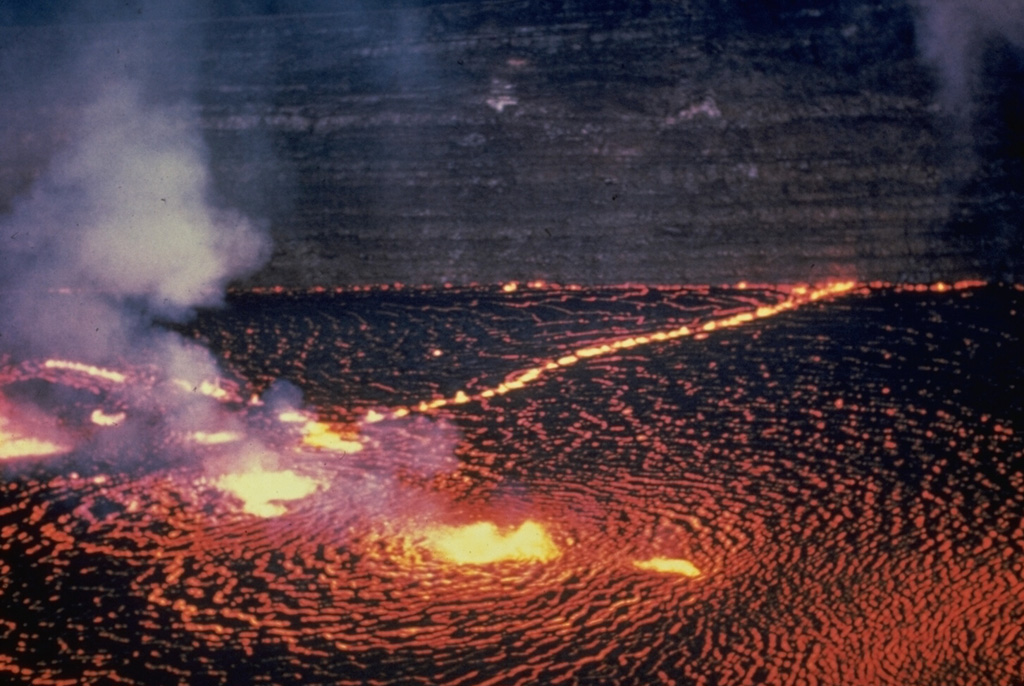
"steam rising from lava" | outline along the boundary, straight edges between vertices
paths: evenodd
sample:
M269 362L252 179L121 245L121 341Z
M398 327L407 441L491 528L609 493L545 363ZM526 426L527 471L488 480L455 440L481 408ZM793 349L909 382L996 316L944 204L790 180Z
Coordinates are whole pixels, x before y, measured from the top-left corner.
M34 95L24 81L4 90L35 101L57 94L67 100L49 103L73 121L43 176L15 200L9 216L0 219L4 240L0 253L0 353L15 361L57 357L103 366L144 365L163 379L155 390L160 398L131 398L168 432L238 430L238 423L201 390L221 373L209 352L154 324L157 319L182 321L195 307L219 305L227 282L262 264L270 244L258 223L218 204L208 169L208 155L189 90L196 67L186 56L161 54L154 45L190 45L189 25L151 16L124 26L80 24L68 26L67 59L55 55L61 73L45 75L46 91ZM123 429L120 441L132 446L138 437ZM29 124L24 137L36 135ZM185 388L172 388L172 379Z
M152 339L162 336L149 327L155 316L180 320L194 306L219 304L226 282L261 264L267 241L249 219L211 204L205 148L194 121L178 106L162 108L144 101L139 85L129 80L107 84L84 112L72 144L56 156L46 176L16 203L13 214L3 222L4 233L17 239L5 245L3 260L3 313L8 347L13 337L17 352L34 356L58 354L99 363L120 362L126 357L139 357L139 339L145 339L143 358L154 350Z

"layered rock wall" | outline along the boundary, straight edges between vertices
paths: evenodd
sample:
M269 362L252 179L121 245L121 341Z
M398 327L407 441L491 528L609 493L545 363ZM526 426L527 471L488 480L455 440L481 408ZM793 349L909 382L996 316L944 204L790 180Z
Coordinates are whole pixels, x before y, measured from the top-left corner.
M992 43L977 94L982 104L960 115L941 108L935 73L917 55L915 10L901 3L807 0L785 10L768 3L753 11L740 2L475 2L227 18L195 22L204 42L195 80L182 85L202 122L218 191L224 201L268 221L276 245L268 265L245 284L480 283L536 279L570 283L808 281L839 277L898 280L1013 276L1022 235L1014 220L1022 184L1013 115L1002 113L983 125L988 148L978 142L983 113L1012 103L1024 70L1011 47ZM26 155L2 160L6 191L27 186ZM54 32L42 26L7 37L17 41ZM59 122L64 113L22 116L25 121Z

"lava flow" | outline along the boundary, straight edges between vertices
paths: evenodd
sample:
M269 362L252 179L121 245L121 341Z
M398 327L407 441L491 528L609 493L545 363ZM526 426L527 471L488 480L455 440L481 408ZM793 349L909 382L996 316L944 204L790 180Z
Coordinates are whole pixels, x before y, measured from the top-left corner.
M1024 500L1020 336L1024 290L978 285L907 287L847 284L821 290L746 288L516 288L261 295L237 294L226 310L204 312L182 332L203 341L249 388L214 381L183 388L134 369L102 374L74 363L23 365L3 375L4 412L21 437L46 438L69 448L68 454L7 460L0 502L0 672L13 681L42 685L123 683L438 684L626 683L661 684L1012 684L1024 671ZM195 393L213 405L202 428L147 441L158 454L134 465L131 444L107 440L148 426L147 388L168 404L172 393ZM306 407L275 403L273 384L281 378L300 388Z

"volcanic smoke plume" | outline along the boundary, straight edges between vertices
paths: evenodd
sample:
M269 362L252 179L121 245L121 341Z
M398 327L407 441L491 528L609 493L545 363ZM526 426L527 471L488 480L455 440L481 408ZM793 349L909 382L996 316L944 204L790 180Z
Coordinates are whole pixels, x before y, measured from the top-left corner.
M152 317L179 319L193 306L218 304L225 282L262 262L267 242L251 221L211 202L211 183L206 167L207 153L194 116L184 102L161 103L148 96L141 70L103 69L103 79L94 79L97 91L68 136L69 143L54 155L47 173L16 201L12 214L3 221L4 243L2 279L6 347L20 355L67 354L96 363L152 354ZM84 48L82 60L70 70L68 78L79 78L81 64L99 64L96 52L132 53L130 62L145 62L147 55L140 42L97 42ZM149 31L171 30L169 24L153 23Z
M972 100L976 99L983 51L995 41L1002 41L1018 50L1024 49L1024 5L1018 0L919 0L917 40L922 57L934 67L939 80L939 97L944 109L958 116L969 116Z
M57 114L34 129L31 121L21 121L20 139L47 138L56 143L40 153L50 158L46 172L15 200L0 224L4 238L0 252L0 353L14 361L59 357L96 365L143 365L182 386L198 386L203 380L218 378L217 365L207 351L154 324L155 320L182 321L197 306L219 305L226 282L261 264L269 243L257 223L217 203L207 166L208 154L190 95L195 69L186 56L166 52L170 46L191 46L188 25L163 16L147 17L128 23L89 23L87 13L46 35L60 34L64 44L50 47L52 62L36 62L43 54L21 55L10 49L3 51L4 68L0 73L6 93L36 109ZM169 428L196 431L218 414L209 398L179 393L181 399L164 398L150 410ZM13 64L29 69L36 63L39 73L14 74Z

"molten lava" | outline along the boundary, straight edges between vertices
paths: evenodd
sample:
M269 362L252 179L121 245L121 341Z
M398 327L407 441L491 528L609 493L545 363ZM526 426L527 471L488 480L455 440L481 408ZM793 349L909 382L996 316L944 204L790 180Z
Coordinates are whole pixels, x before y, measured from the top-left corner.
M241 441L244 437L240 432L228 430L210 431L197 431L190 434L189 438L194 442L201 445L221 445Z
M696 578L701 576L701 572L693 563L686 559L678 558L655 557L647 560L633 562L636 569L683 576L690 578Z
M301 500L315 492L324 485L315 479L298 473L292 469L270 470L257 466L245 471L223 474L212 482L219 489L241 500L243 504L243 511L249 514L265 518L279 516L287 512L287 507L280 503Z
M57 429L54 420L23 408L0 395L0 460L30 457L42 457L62 454L70 452L72 448L67 445L67 436Z
M90 414L90 420L98 426L105 427L112 427L117 426L124 422L127 416L125 412L109 413L97 408Z
M89 376L119 384L125 383L127 377L123 374L119 372L96 366L73 361L56 359L49 359L44 362L44 368L49 369L63 370L81 373Z
M62 454L70 451L69 447L41 438L23 435L16 431L12 431L5 428L5 421L0 416L0 459L11 459L27 457L41 457Z
M482 565L507 561L532 562L548 562L560 556L560 550L542 525L532 520L527 520L518 527L502 532L494 523L486 521L460 526L443 526L430 528L426 532L427 547L442 558L453 563L463 565Z
M316 421L309 421L302 427L302 444L307 447L333 452L352 454L362 451L363 446L358 439L358 434L353 431L340 430L330 424Z
M281 377L296 381L313 409L270 414L274 402L222 403L183 429L147 424L139 416L167 399L162 385L149 401L130 369L131 389L109 389L117 377L72 363L27 365L0 383L19 403L1 409L0 446L44 438L74 446L84 475L62 474L66 461L43 462L36 472L5 464L0 505L0 673L19 684L235 683L254 678L269 684L694 684L1012 684L1022 673L1024 597L1024 479L1019 395L1021 291L995 287L954 294L962 286L873 287L838 304L810 304L848 289L553 289L513 288L289 301L275 312L261 299L210 316L200 335L259 390ZM103 434L135 438L146 430L165 430L170 461L150 461L133 471L91 458L88 442ZM13 411L37 398L50 423L25 421ZM128 430L102 428L124 412ZM143 452L127 442L117 447L129 459ZM191 458L223 460L218 471ZM85 393L52 392L59 383Z

